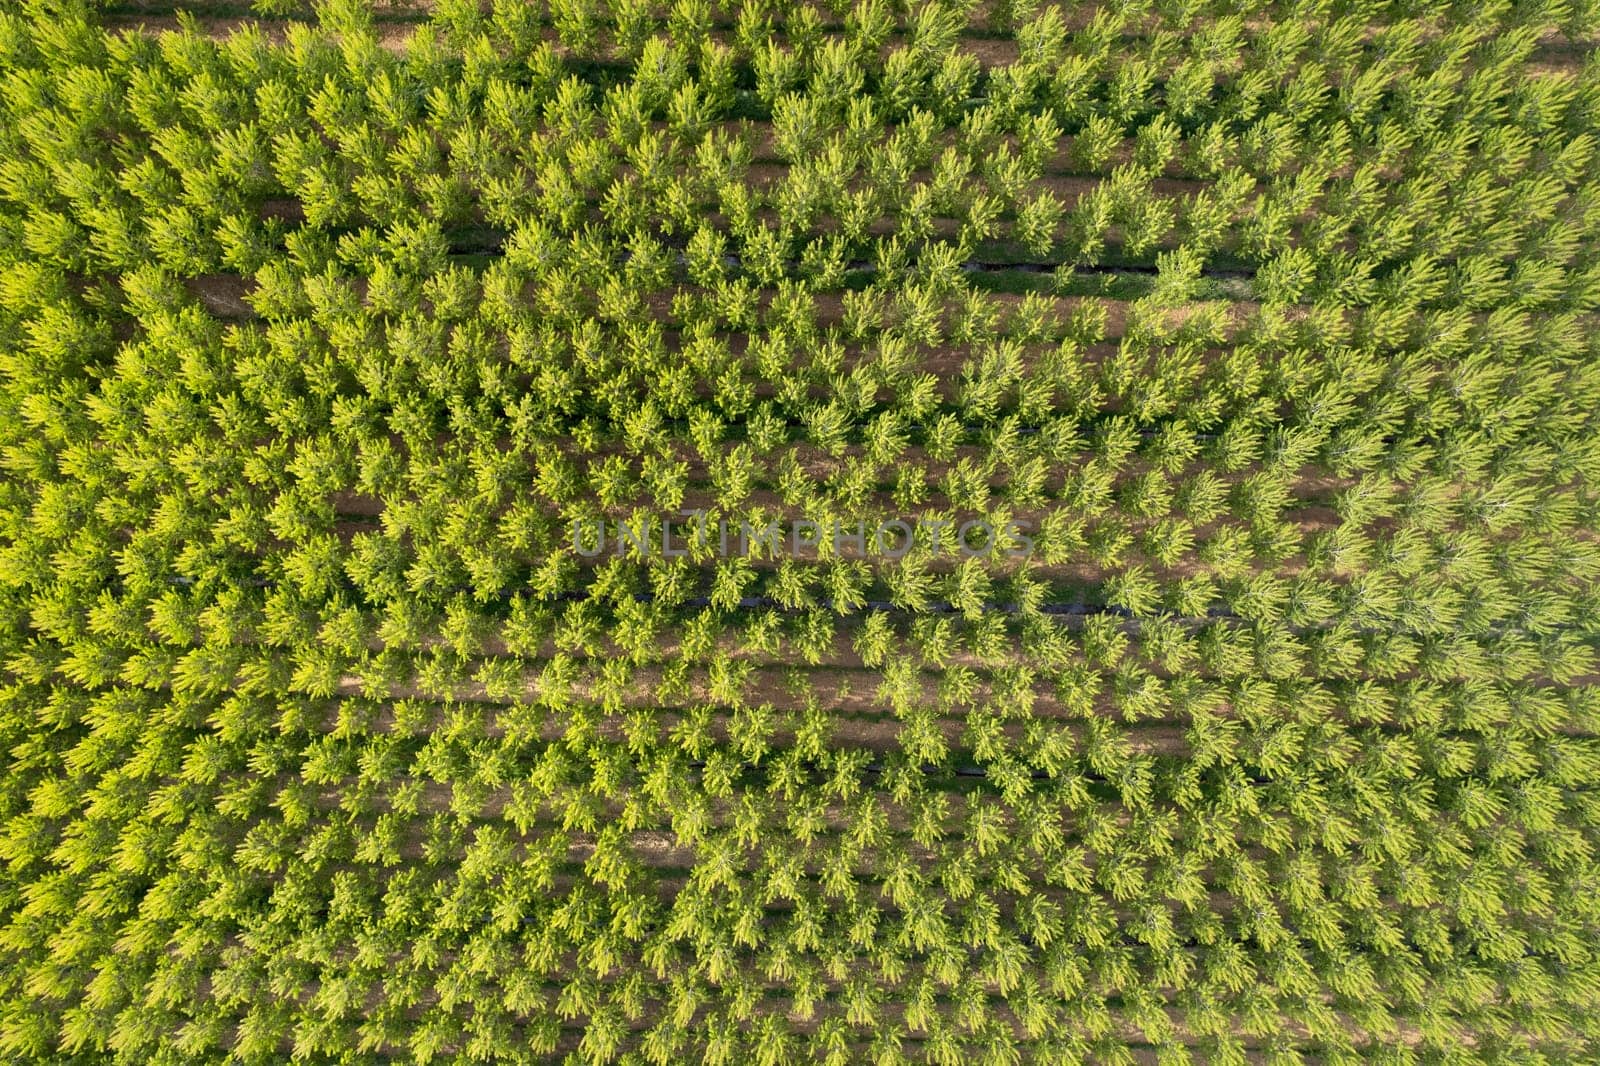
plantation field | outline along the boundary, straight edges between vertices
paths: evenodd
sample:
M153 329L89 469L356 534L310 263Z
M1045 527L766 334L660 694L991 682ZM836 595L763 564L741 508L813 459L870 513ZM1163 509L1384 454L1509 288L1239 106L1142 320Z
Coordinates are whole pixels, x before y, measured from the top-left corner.
M0 0L0 1063L982 1064L1595 1064L1600 1053L1600 8L1596 0L600 1Z

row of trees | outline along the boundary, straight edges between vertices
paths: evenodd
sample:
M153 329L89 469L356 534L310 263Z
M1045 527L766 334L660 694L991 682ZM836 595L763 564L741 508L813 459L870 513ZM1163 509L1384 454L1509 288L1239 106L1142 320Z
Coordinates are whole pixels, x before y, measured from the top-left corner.
M726 218L752 264L773 227L753 225L763 204L724 179L713 124L732 107L728 76L704 71L694 81L682 60L663 53L632 65L631 78L599 94L549 49L506 49L505 69L455 71L447 50L418 48L399 61L345 25L336 39L298 27L295 50L275 51L259 36L241 35L220 46L188 31L159 48L137 34L98 45L87 30L74 43L96 66L29 86L31 113L18 129L32 159L12 164L12 187L67 208L42 214L31 226L34 245L85 263L104 257L123 268L151 252L187 275L245 263L281 238L256 218L261 199L277 191L295 197L313 224L337 226L410 220L419 213L456 226L482 212L509 228L536 209L567 229L584 217L631 229L645 203L658 196L669 228L689 227L709 209ZM1510 77L1515 129L1541 140L1584 129L1594 109L1593 85L1518 76L1534 37L1519 33L1473 49L1497 28L1486 20L1436 60L1384 37L1348 57L1374 80L1366 95L1396 92L1384 78L1451 78L1428 92L1431 109L1369 125L1305 95L1298 85L1339 76L1314 63L1282 100L1227 100L1204 126L1176 126L1160 106L1122 125L1096 100L1089 120L1028 97L971 108L913 104L903 117L882 110L883 91L827 68L768 100L774 150L782 161L810 161L825 144L838 156L828 175L797 165L771 203L787 259L799 261L821 215L860 219L839 254L846 263L864 249L871 225L898 222L912 241L942 208L971 249L1000 232L997 221L1015 215L1009 234L1041 255L1095 262L1112 230L1136 258L1170 238L1178 198L1152 195L1150 179L1170 167L1213 178L1237 166L1263 179L1295 176L1298 184L1262 201L1239 249L1249 258L1271 260L1283 254L1289 226L1356 143L1374 150L1362 180L1415 156L1428 192L1377 233L1370 271L1407 250L1409 228L1455 183L1429 151L1449 128L1456 154L1470 151L1471 108L1484 108ZM1060 129L1075 131L1068 157L1095 175L1127 157L1129 165L1062 223L1074 202L1036 184L1039 169L1054 158ZM1533 181L1526 186L1532 212L1513 210L1499 232L1477 236L1494 249L1520 238L1503 228L1543 221L1555 189ZM1206 255L1240 206L1195 201L1204 228L1183 236ZM1345 234L1318 229L1310 246L1347 276L1323 281L1330 291L1361 282L1360 265L1329 256ZM105 137L153 146L127 183L117 181ZM1047 48L1002 80L1026 86L1058 71L1060 57ZM909 171L935 164L961 160L945 181L908 183ZM1206 32L1180 45L1210 57L1230 34ZM1521 170L1536 142L1520 137L1503 158ZM1582 171L1585 153L1580 148L1556 169ZM1456 92L1468 69L1484 91ZM965 187L959 167L982 172L984 181ZM1083 34L1108 47L1098 19ZM44 56L19 45L19 61L37 64ZM963 56L953 40L942 54Z
M311 706L273 726L269 696L213 706L113 690L100 727L70 754L74 771L7 835L8 861L21 870L46 860L83 871L100 866L92 839L127 840L85 921L73 921L70 880L35 896L31 925L11 927L8 950L40 950L51 921L65 923L31 985L66 988L111 945L104 923L138 906L143 919L123 931L116 956L163 987L208 975L216 991L184 1030L192 1055L225 1048L209 1020L245 1017L237 1051L266 1058L284 1041L332 1054L357 1038L380 1047L460 1046L467 1019L485 1014L542 1032L551 1005L599 1044L611 996L630 996L634 1017L671 1018L684 979L697 991L675 1029L747 994L730 961L749 952L803 1020L819 1005L870 1035L882 1000L848 978L867 964L917 1006L906 1024L923 1033L984 1018L995 1007L1025 1012L1033 1038L1075 1025L1085 989L1138 997L1143 980L1222 997L1226 1015L1261 978L1325 981L1361 1025L1384 1032L1391 1012L1421 1008L1414 992L1380 1007L1380 988L1430 987L1465 1010L1484 995L1438 979L1434 966L1459 967L1520 997L1552 975L1525 960L1526 934L1504 917L1534 847L1552 900L1579 923L1594 921L1584 894L1557 890L1587 867L1582 838L1558 832L1595 757L1574 746L1557 772L1558 741L1535 742L1544 766L1516 763L1517 727L1502 734L1491 785L1437 763L1457 783L1435 799L1404 795L1419 740L1426 760L1442 758L1445 738L1315 733L1285 748L1286 724L1196 715L1189 757L1128 758L1126 739L1092 717L1079 754L1056 760L1048 730L1027 745L1049 782L1007 778L1013 755L979 755L1000 792L962 799L896 756L876 775L818 719L757 708L728 722L727 740L691 745L692 712L670 731L687 756L665 746L667 721L632 730L626 744L566 734L563 743L494 739L469 706L400 713L432 730L411 740L377 723L386 705L340 709L333 737L305 733ZM447 1034L386 1014L394 1027L367 1031L372 1015L339 1007L358 988L404 1009L429 985L466 1011ZM664 901L647 886L674 868L634 833L664 817L695 858L686 887ZM70 1009L63 1021L68 1045L148 1017L136 1003L115 996ZM155 775L101 779L134 743L167 747ZM1276 784L1251 781L1226 768L1240 750L1289 758ZM1435 1013L1429 1039L1451 1047L1463 1023L1485 1038L1508 1020ZM4 1035L14 1053L41 1053L40 1029L13 1014ZM39 832L83 804L87 829L53 847ZM148 858L164 840L180 848L187 871L161 877ZM441 938L472 929L467 970L440 957ZM1477 872L1441 898L1429 879L1466 866ZM225 952L222 929L243 921L249 952ZM1536 1017L1553 1033L1574 1022L1548 1005ZM433 782L446 787L452 813L424 805ZM1131 1016L1159 1044L1174 1035L1157 1021ZM1089 787L1107 774L1120 784L1110 804ZM910 840L892 844L895 810L910 818ZM1370 909L1394 893L1399 916L1385 920ZM570 722L579 708L551 706L545 721ZM284 1023L250 1037L264 1008ZM217 812L176 841L175 825ZM1521 832L1482 830L1502 815ZM194 731L209 710L219 734ZM821 884L795 880L813 862ZM1297 1017L1293 992L1278 1010ZM506 999L504 981L528 991Z

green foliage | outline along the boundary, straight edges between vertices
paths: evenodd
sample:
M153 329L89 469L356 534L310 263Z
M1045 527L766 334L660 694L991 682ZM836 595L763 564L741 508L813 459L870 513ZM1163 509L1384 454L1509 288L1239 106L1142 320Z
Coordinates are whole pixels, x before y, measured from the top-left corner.
M1597 520L1600 272L1593 3L928 3L279 3L179 10L27 2L0 10L0 1057L3 1061L772 1063L1592 1062L1597 1055Z

